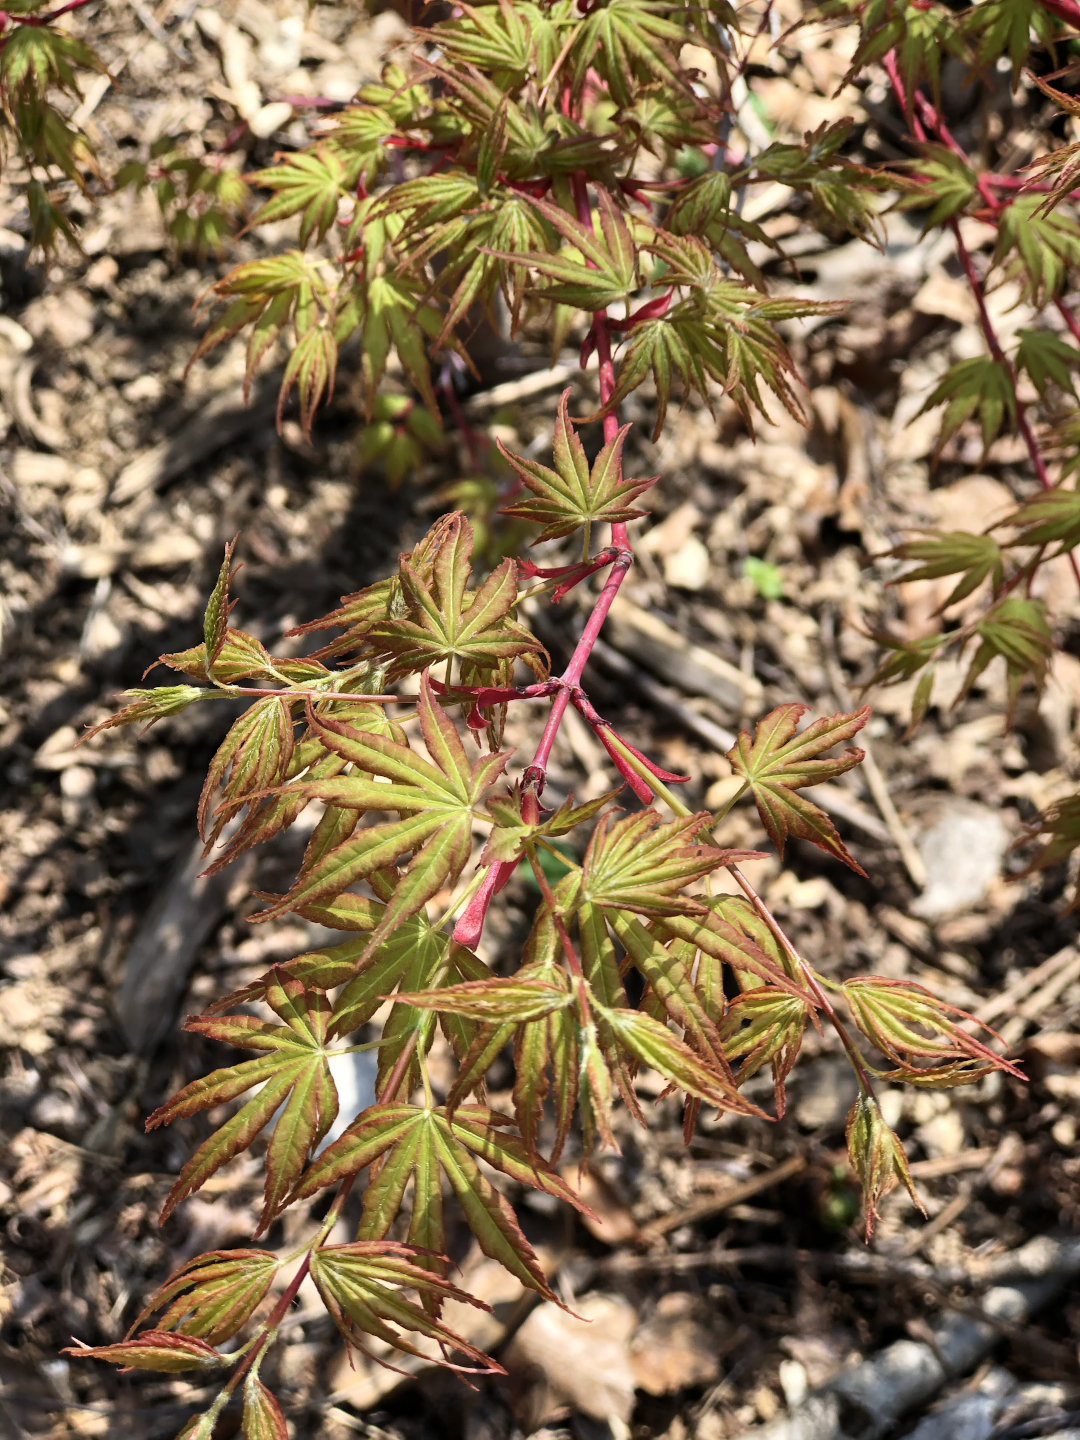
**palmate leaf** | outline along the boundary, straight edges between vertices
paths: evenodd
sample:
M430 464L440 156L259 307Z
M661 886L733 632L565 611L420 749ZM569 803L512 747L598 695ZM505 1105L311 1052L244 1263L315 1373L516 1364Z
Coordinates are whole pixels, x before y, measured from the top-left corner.
M356 931L356 937L342 944L301 955L211 1005L211 1013L262 1000L279 970L313 990L338 990L327 1030L327 1040L348 1036L369 1021L399 986L407 992L431 985L468 984L491 974L479 959L419 913L399 923L372 947L369 937L379 926L398 879L396 872L389 871L368 877L383 901L344 893L323 904L298 907L298 913L311 922ZM428 1050L438 1020L459 1061L470 1050L480 1026L455 1014L451 1006L437 1014L419 1005L398 1003L384 1025L375 1087L380 1094L404 1050L414 1054L397 1087L408 1094L420 1081L420 1067L414 1053Z
M878 1201L894 1188L898 1181L902 1182L913 1202L926 1215L926 1210L914 1186L905 1151L898 1137L884 1121L876 1098L867 1092L861 1094L849 1110L846 1123L846 1139L850 1158L863 1190L865 1210L865 1230L867 1242L871 1238L878 1213Z
M897 202L897 209L928 211L923 224L923 234L953 218L965 210L978 196L977 175L965 158L943 145L928 144L921 147L920 159L904 163L915 177Z
M511 1120L482 1106L461 1106L449 1117L444 1108L423 1108L393 1103L370 1106L309 1168L293 1198L303 1199L379 1160L378 1174L365 1191L361 1235L366 1240L381 1240L396 1215L409 1179L415 1182L408 1242L441 1255L446 1250L440 1175L444 1172L484 1253L498 1261L528 1287L554 1300L537 1257L519 1228L511 1206L480 1171L478 1159L511 1178L583 1209L575 1194L550 1166L527 1151L520 1138L506 1132Z
M339 895L357 881L411 853L412 857L368 943L372 949L390 929L417 912L440 890L457 879L469 858L472 822L488 789L500 776L508 758L507 753L483 756L470 765L456 729L434 698L426 673L423 677L417 711L430 760L425 760L402 744L308 712L309 725L326 749L354 767L352 775L300 781L295 790L308 801L315 799L345 811L395 810L401 818L359 830L303 869L291 889L258 918L268 919L302 906Z
M276 162L272 167L255 172L247 177L252 184L273 191L273 197L262 205L249 223L249 228L300 215L299 244L303 250L311 239L321 242L336 219L340 200L350 193L346 167L333 149L322 143L311 150L275 155Z
M564 251L558 254L535 252L526 255L498 254L499 260L526 264L553 282L537 290L538 298L591 311L604 309L607 305L628 297L638 286L637 250L629 226L609 192L602 186L596 186L599 234L573 218L556 204L538 199L532 202L535 209L581 258L577 259Z
M497 447L534 498L505 507L499 512L544 526L534 545L570 534L583 524L625 522L642 517L646 513L633 507L632 502L655 483L657 476L643 481L625 480L622 474L622 450L630 425L622 426L615 438L604 445L590 469L581 441L567 415L570 392L569 387L560 397L553 442L554 470L513 453L500 440Z
M308 1151L316 1146L335 1120L339 1101L327 1058L327 1031L331 1010L326 997L279 971L264 992L267 1003L285 1024L275 1025L251 1016L189 1016L183 1028L239 1047L264 1052L258 1058L214 1071L188 1085L146 1120L147 1131L230 1101L258 1085L259 1092L199 1148L181 1171L163 1206L162 1222L182 1199L196 1191L223 1165L247 1148L282 1106L266 1155L264 1201L259 1227L261 1231L280 1210L302 1170Z
M402 613L405 607L401 591L400 573L341 598L341 606L322 617L287 632L287 637L299 636L336 628L342 628L346 633L317 652L319 657L328 657L355 652L366 644L371 628L377 622ZM446 540L453 542L458 535L458 511L440 516L413 549L408 558L412 570L424 580L430 581L436 557Z
M418 1261L416 1248L382 1240L375 1242L362 1240L348 1244L318 1247L312 1255L311 1276L325 1305L348 1344L364 1350L363 1337L372 1336L408 1353L429 1358L403 1336L408 1330L438 1341L445 1351L456 1350L479 1362L487 1371L500 1369L484 1354L452 1332L434 1316L405 1298L402 1289L418 1291L433 1311L448 1298L481 1309L490 1308L474 1296L453 1285Z
M200 1254L177 1269L151 1297L131 1327L130 1335L156 1311L165 1309L155 1325L157 1330L198 1337L211 1345L217 1345L232 1337L248 1320L267 1294L280 1265L279 1257L268 1251L257 1249L219 1250Z
M869 0L860 13L862 37L844 82L893 50L905 97L910 98L919 84L926 80L936 103L940 101L940 71L943 58L949 54L964 59L967 47L955 16L945 5L921 0Z
M744 990L730 1002L726 1014L720 1022L720 1035L729 1060L742 1059L735 1082L741 1084L765 1064L772 1064L777 1117L782 1118L786 1110L785 1082L798 1056L810 1011L806 1002L773 986L756 986Z
M60 1353L85 1358L99 1358L119 1365L125 1369L145 1369L168 1373L180 1373L191 1370L210 1370L234 1363L235 1356L220 1354L204 1340L163 1331L146 1331L136 1338L105 1346L91 1347L80 1344L64 1349Z
M228 302L224 311L208 328L189 360L185 372L214 348L250 326L244 385L246 401L258 364L290 321L302 332L310 332L329 301L325 281L317 266L300 251L292 250L282 254L244 263L236 267L212 286L210 292L216 300Z
M1041 395L1046 398L1051 384L1075 396L1075 384L1072 372L1080 363L1080 351L1048 330L1020 329L1018 333L1019 342L1013 356L1014 364L1018 372L1027 374Z
M206 843L213 844L225 822L226 815L222 814L209 834L207 828L209 808L215 792L224 779L223 800L229 806L255 792L276 786L286 778L292 758L294 746L294 724L287 700L266 696L253 704L233 726L211 762L199 801L198 820L200 836Z
M1003 569L1001 549L991 536L974 534L966 531L928 531L925 539L903 542L887 553L900 560L924 562L888 583L892 585L956 575L961 577L946 599L933 612L939 614L970 595L988 578L992 577L992 586L995 594L1003 582Z
M1029 841L1041 837L1046 837L1023 874L1027 875L1047 869L1068 859L1080 845L1080 795L1073 795L1053 803L1030 825L1022 838ZM1073 911L1080 902L1080 886L1074 885L1073 898L1068 908Z
M651 0L601 0L589 12L575 37L570 55L572 88L575 96L580 95L590 67L594 67L602 76L613 99L620 106L632 105L637 86L643 81L654 80L671 89L689 90L688 80L677 59L678 51L687 38L686 26L672 16L677 6Z
M885 1078L931 1088L945 1088L975 1081L996 1068L1023 1080L1023 1073L1011 1062L998 1055L965 1028L963 1022L974 1022L974 1017L937 999L932 993L914 982L893 980L877 975L846 980L841 989L856 1026L895 1067ZM922 1067L915 1062L924 1060L945 1062L939 1067ZM979 1026L992 1038L1001 1039L989 1026Z
M445 528L429 579L403 556L400 562L401 591L406 613L375 621L366 634L369 641L391 656L387 674L390 678L440 664L472 665L482 670L494 669L500 662L542 653L540 642L510 615L517 599L517 565L511 557L502 561L477 590L469 590L474 542L473 528L462 512L456 512Z
M1075 548L1080 542L1080 491L1062 486L1037 494L1024 502L999 524L1015 529L1017 533L1007 545L1042 547L1055 544L1058 548L1047 558L1054 558Z
M1080 266L1080 227L1075 220L1056 211L1046 212L1043 194L1019 196L1001 212L998 222L998 239L994 254L994 263L1005 266L1006 277L1020 279L1024 297L1041 307L1066 288L1070 274Z
M991 68L999 58L1007 55L1012 64L1012 84L1016 86L1023 66L1030 52L1032 32L1042 42L1050 40L1055 29L1054 20L1049 10L1034 0L985 0L963 14L960 21L963 32L977 42L974 64L983 71Z
M800 788L832 779L861 762L865 752L851 748L835 759L819 759L827 750L858 733L869 717L869 708L819 719L796 735L797 723L809 707L795 702L775 709L758 724L753 742L745 729L726 758L751 791L763 823L781 858L788 835L806 839L861 874L866 874L846 849L826 813L796 793Z
M603 817L593 831L580 873L567 877L565 902L569 907L590 903L603 909L632 911L651 918L702 912L702 903L681 893L690 882L736 860L755 858L758 852L726 850L698 843L697 836L712 819L707 811L661 823L659 812L652 808L609 824L609 817Z
M4 48L0 54L0 84L11 90L21 90L27 94L43 97L48 87L55 86L73 94L78 94L75 66L102 72L105 67L97 55L79 39L58 29L43 25L16 25L5 36Z
M985 452L998 434L1005 419L1012 427L1016 420L1016 399L1011 377L1005 363L989 357L975 357L960 361L950 367L925 402L919 413L923 414L942 404L946 406L942 419L942 430L934 452L935 460L947 442L967 419L977 414Z
M457 7L463 18L443 21L431 28L430 34L434 42L447 55L464 65L470 65L489 72L506 81L520 80L529 69L533 48L529 11L532 7L510 4L508 0L500 0L497 5L477 5L461 4Z
M1007 696L1007 725L1011 723L1018 695L1025 681L1031 680L1040 693L1044 684L1049 663L1053 653L1053 641L1043 601L1007 596L996 604L977 624L974 632L979 642L969 665L960 693L953 704L958 704L990 663L1000 657L1005 661Z
M522 816L520 791L516 790L513 796L496 797L488 802L488 810L495 822L481 857L481 864L504 863L521 859L529 846L534 846L537 839L555 839L570 833L576 826L592 818L620 792L613 790L575 807L572 794L556 811L550 813L546 819L533 823L526 822Z

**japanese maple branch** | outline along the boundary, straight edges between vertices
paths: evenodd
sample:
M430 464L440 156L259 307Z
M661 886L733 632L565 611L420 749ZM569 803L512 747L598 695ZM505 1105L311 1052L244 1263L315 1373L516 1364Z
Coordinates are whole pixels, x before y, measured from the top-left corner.
M1013 394L1017 426L1040 484L1045 491L1054 488L1019 394L1017 371L1011 360L1003 351L987 307L983 287L970 253L962 238L958 219L953 215L948 221L959 259L977 306L982 332L992 358L1004 370ZM904 114L908 117L914 138L920 143L926 143L927 133L919 116L908 104L898 69L895 53L891 51L884 57L883 63ZM940 140L969 164L970 160L952 136L934 107L916 91L913 99L919 110L935 130ZM1070 552L1069 559L1078 588L1080 588L1080 569L1074 553ZM987 196L980 183L980 191L995 210L1001 208L992 196ZM1080 8L1068 1L1080 17Z
M551 752L573 691L579 687L582 674L606 618L633 560L625 521L611 523L612 568L563 673L556 680L557 687L541 739L523 777L522 816L527 824L536 824L540 816L539 797L542 793ZM618 435L618 417L611 402L616 386L607 313L603 308L593 313L592 332L599 363L599 384L601 405L605 410L603 429L605 445ZM478 943L490 900L506 883L516 867L514 862L496 862L489 867L482 885L459 920L453 938L470 947ZM577 171L571 181L579 222L593 230L586 176Z

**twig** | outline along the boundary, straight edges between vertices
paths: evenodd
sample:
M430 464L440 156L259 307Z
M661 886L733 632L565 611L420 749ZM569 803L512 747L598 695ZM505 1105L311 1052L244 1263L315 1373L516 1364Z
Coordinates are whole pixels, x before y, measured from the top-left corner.
M145 5L142 0L130 0L131 7L142 25L155 40L167 47L176 58L185 63L190 63L193 58L191 52L179 41L169 34Z
M803 1156L795 1156L768 1171L732 1186L724 1192L704 1198L685 1207L653 1220L641 1228L641 1236L646 1241L658 1238L683 1225L707 1218L743 1201L792 1177L807 1168Z
M899 1252L900 1258L908 1258L920 1253L933 1238L947 1229L957 1220L971 1202L978 1190L990 1182L1017 1152L1017 1139L1010 1133L1002 1140L978 1175L962 1182L957 1194L935 1217L922 1227Z
M893 803L886 780L877 764L870 741L863 735L859 740L865 756L862 765L868 788L913 883L921 890L925 888L928 878L925 863ZM851 710L852 698L838 660L835 648L835 618L831 608L827 608L821 618L822 652L831 687L841 708Z

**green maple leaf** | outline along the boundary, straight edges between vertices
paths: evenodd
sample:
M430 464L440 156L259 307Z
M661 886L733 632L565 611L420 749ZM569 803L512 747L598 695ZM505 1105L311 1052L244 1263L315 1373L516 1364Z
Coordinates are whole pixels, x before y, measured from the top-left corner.
M273 197L260 208L250 222L250 226L265 224L300 215L299 244L304 249L312 238L319 244L336 220L340 200L349 195L355 184L350 185L346 167L335 151L324 144L280 158L274 166L254 173L249 178L252 183L274 192Z
M433 41L446 54L462 64L493 72L497 78L522 80L529 69L533 48L529 10L535 8L512 4L507 0L499 0L498 5L472 6L464 3L458 6L463 18L444 21L431 28Z
M579 875L568 876L563 885L573 886L571 904L591 903L604 909L632 911L650 917L697 913L702 909L701 902L682 893L688 884L737 859L752 858L757 852L730 851L698 843L697 836L712 819L707 811L661 823L658 811L648 809L609 824L606 816L595 827Z
M956 363L947 371L925 402L919 413L923 414L941 404L946 406L942 419L942 430L934 452L936 458L946 443L968 418L978 415L985 450L989 448L1006 418L1012 426L1016 420L1016 397L1007 365L990 357L975 357Z
M441 1323L436 1316L406 1299L401 1290L418 1291L433 1312L447 1299L487 1310L485 1303L431 1272L429 1256L419 1263L416 1248L382 1240L362 1240L348 1244L318 1247L312 1254L311 1276L327 1309L348 1344L364 1350L362 1336L373 1336L396 1348L426 1359L430 1357L404 1338L403 1331L413 1331L437 1341L448 1350L458 1351L489 1367L491 1363L485 1355Z
M740 776L751 791L764 826L782 859L786 837L793 835L805 839L844 862L861 875L865 873L847 851L826 813L797 793L798 789L834 778L861 762L865 752L851 748L835 759L820 759L824 752L857 733L869 717L869 708L819 719L796 735L797 723L808 707L794 702L776 708L757 725L753 744L748 731L742 731L728 756L734 773Z
M347 811L387 810L398 812L399 819L367 827L339 843L302 870L291 890L262 914L266 919L341 893L357 881L411 853L412 858L370 940L371 948L392 928L420 910L440 889L456 880L469 859L472 822L488 789L499 778L508 757L507 753L483 756L470 765L455 727L435 700L426 673L422 679L417 712L430 761L414 753L408 746L309 712L309 724L324 747L354 769L351 775L298 783L297 793Z
M289 1435L287 1423L279 1402L261 1381L253 1368L245 1378L243 1390L242 1434L245 1440L288 1440ZM199 1440L197 1433L193 1432L186 1440Z
M962 31L953 13L945 5L917 0L870 0L861 10L860 20L862 36L844 83L867 66L882 59L890 51L894 52L905 96L909 97L923 80L929 83L935 103L940 103L940 70L943 56L952 55L965 60L967 49Z
M1075 548L1080 542L1080 494L1077 490L1061 486L1038 494L1025 502L1001 523L1017 530L1017 536L1007 543L1011 546L1031 546L1042 547L1055 544L1059 547L1048 558L1053 558Z
M213 758L200 796L198 818L200 837L209 844L213 844L230 813L237 803L253 793L275 787L287 777L294 750L294 724L287 700L266 696L252 705L234 724ZM222 799L225 810L219 813L218 821L208 835L208 822L210 803L224 778Z
M992 537L963 531L941 532L930 531L925 539L903 542L887 553L899 559L925 562L889 583L895 584L960 575L960 579L948 596L935 610L936 615L970 595L988 578L992 577L993 590L997 591L1003 581L1002 551Z
M1010 724L1020 690L1026 680L1032 680L1037 691L1041 691L1053 652L1053 639L1042 601L1009 596L997 602L975 627L975 635L979 641L955 704L965 697L974 682L993 660L1000 657L1005 661L1007 693L1007 724Z
M534 497L503 508L500 513L537 523L544 527L533 544L566 536L582 525L631 521L647 513L633 507L631 502L655 483L655 477L642 481L625 480L622 474L622 450L630 425L623 426L614 439L605 444L590 469L582 444L568 417L568 403L571 392L568 388L560 398L553 442L554 469L514 454L499 440L499 450Z
M638 287L637 252L629 226L607 190L597 186L597 202L600 224L599 233L579 222L554 203L538 199L532 202L535 209L581 258L564 251L557 254L534 252L524 255L498 253L499 260L527 264L555 283L543 286L536 293L542 299L591 311L600 310L618 300L627 298Z
M504 559L477 590L468 590L474 544L473 529L462 513L457 512L445 532L428 579L403 556L400 566L401 590L407 613L373 623L367 637L391 657L388 673L391 677L442 663L468 664L493 670L500 662L543 651L538 641L509 615L517 600L517 568L515 559Z
M1016 86L1022 68L1030 53L1032 30L1040 41L1046 42L1052 38L1055 26L1052 13L1034 0L987 0L964 13L960 22L964 34L976 39L977 47L974 63L981 70L989 70L1002 55L1008 55L1012 65L1012 83Z
M1032 840L1040 836L1047 836L1024 873L1029 874L1041 871L1065 861L1080 845L1080 795L1074 795L1053 803L1030 826L1024 838ZM1074 893L1069 909L1074 910L1080 900L1080 887L1074 886Z
M1017 371L1028 375L1042 397L1046 398L1051 384L1075 395L1075 385L1072 372L1080 363L1080 354L1075 347L1047 330L1020 329L1018 333L1019 343L1013 357Z
M687 38L685 22L669 17L676 8L673 4L642 0L601 0L589 12L575 37L570 54L572 85L575 96L581 93L589 68L595 67L607 84L611 96L619 106L632 106L636 89L641 81L654 80L674 91L688 89L686 77L677 60L678 51Z
M484 1253L500 1263L528 1287L553 1300L538 1259L519 1228L512 1207L480 1170L478 1159L511 1178L581 1208L575 1194L549 1165L527 1151L521 1139L505 1131L511 1120L483 1106L461 1106L449 1117L444 1108L422 1108L392 1102L369 1107L310 1167L293 1198L306 1198L379 1160L378 1174L365 1191L361 1239L382 1239L393 1222L409 1179L415 1181L408 1242L440 1255L446 1250L440 1175L445 1174Z
M520 859L529 851L535 851L537 840L552 840L567 834L578 825L592 818L619 793L613 790L579 806L574 806L572 795L555 811L537 823L528 823L522 818L520 791L512 796L496 797L488 802L488 810L495 823L481 857L481 863L485 865L496 862L505 863Z
M264 1202L258 1229L263 1230L283 1206L304 1165L307 1154L328 1131L337 1114L338 1100L327 1057L327 1032L331 1011L325 996L280 971L265 992L266 1002L285 1024L276 1025L248 1015L188 1017L183 1028L235 1046L264 1052L258 1058L218 1069L186 1086L146 1120L147 1131L232 1100L258 1085L259 1092L197 1149L181 1171L164 1204L162 1222L182 1199L198 1190L219 1168L247 1148L279 1108L283 1107L266 1152Z
M929 211L923 223L923 235L961 213L978 196L977 175L965 158L942 144L922 145L920 159L904 163L915 177L897 204L899 209Z
M1038 194L1020 195L1002 210L998 223L998 239L993 258L995 264L1004 265L1006 278L1017 278L1022 282L1023 298L1041 307L1065 290L1080 261L1080 227L1075 220L1056 211L1046 212L1046 196Z

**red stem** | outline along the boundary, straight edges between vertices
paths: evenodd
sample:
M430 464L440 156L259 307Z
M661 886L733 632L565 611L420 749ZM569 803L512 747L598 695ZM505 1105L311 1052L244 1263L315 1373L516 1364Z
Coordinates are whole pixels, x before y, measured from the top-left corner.
M1080 28L1080 5L1074 0L1038 0L1043 7L1065 23Z
M1055 296L1055 305L1075 340L1080 344L1080 323L1060 296Z
M524 774L522 813L528 824L539 819L539 797L543 789L548 761L564 715L605 620L633 560L625 521L611 524L612 569L558 684L540 742ZM512 866L496 863L491 866L481 888L453 932L460 943L474 945L478 940L489 901L505 882ZM600 395L602 406L609 403L616 388L606 311L594 312L593 330L600 366ZM585 175L577 171L571 181L579 221L593 229ZM604 419L605 444L618 434L618 416L613 409Z
M63 16L88 4L91 0L69 0L69 2L55 10L42 15L24 15L12 16L4 11L0 11L0 23L5 23L12 20L17 24L38 27L47 26Z

